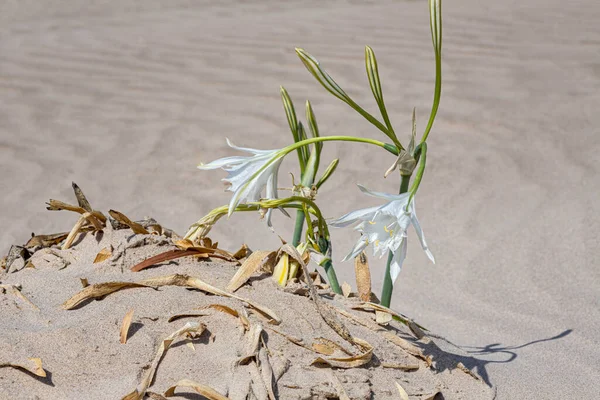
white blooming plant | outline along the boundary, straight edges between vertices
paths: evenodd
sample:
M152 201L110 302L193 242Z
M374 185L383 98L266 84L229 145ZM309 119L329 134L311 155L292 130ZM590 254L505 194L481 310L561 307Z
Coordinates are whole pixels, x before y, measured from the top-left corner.
M415 199L426 165L427 140L438 110L441 93L441 55L442 37L441 0L429 0L430 24L434 50L436 75L433 104L427 125L417 145L414 109L412 132L408 147L404 147L396 134L389 117L384 101L375 53L368 45L365 50L365 63L369 84L381 115L380 120L360 107L323 68L317 59L299 47L296 52L307 69L325 89L356 111L385 135L392 143L386 143L373 139L350 136L321 136L310 101L306 103L306 118L310 137L297 116L291 98L285 89L281 87L281 96L294 143L280 149L267 150L239 147L227 139L228 147L246 154L222 158L199 166L201 170L222 169L229 174L223 180L233 194L229 204L216 208L189 228L186 238L192 241L204 237L221 217L240 211L259 211L270 228L274 229L271 221L273 209L278 208L287 216L286 208L297 210L295 229L291 243L302 251L310 252L314 260L325 269L332 291L342 293L333 266L329 226L340 228L353 225L361 236L342 261L357 258L369 246L373 247L374 254L379 256L388 255L380 304L389 307L394 284L406 257L409 227L413 227L423 249L433 263L435 259L428 247L415 211ZM391 167L384 174L385 178L395 170L399 170L400 182L398 194L378 193L359 185L360 190L364 193L384 200L383 205L352 211L327 223L316 203L317 192L338 167L339 159L332 161L321 176L317 179L322 149L325 142L344 141L363 143L380 147L397 157ZM283 158L293 152L297 153L300 172L300 184L293 183L291 196L280 198L278 191L278 175ZM282 286L299 271L281 260L275 269L275 278ZM415 176L411 185L411 177L416 170ZM307 228L303 237L304 224Z

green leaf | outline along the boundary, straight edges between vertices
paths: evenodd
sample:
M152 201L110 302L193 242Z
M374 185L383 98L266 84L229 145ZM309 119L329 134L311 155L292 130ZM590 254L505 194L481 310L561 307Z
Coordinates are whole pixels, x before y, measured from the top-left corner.
M388 115L384 102L377 62L374 52L370 46L365 46L365 58L366 70L372 92L376 101L388 130L395 136L395 134L390 121Z
M329 165L322 176L319 180L316 185L317 189L319 189L328 179L333 173L337 167L339 163L339 159L334 159Z
M296 52L305 66L323 87L335 96L347 103L353 103L349 97L321 66L319 62L312 56L304 50L300 48L295 48Z
M315 137L319 137L319 131L315 115L314 114L310 101L306 100L306 115L310 130L314 138ZM322 142L319 142L315 144L317 151L321 152L323 146Z
M430 16L430 26L435 58L435 67L436 75L433 104L427 126L420 142L424 143L427 139L433 125L439 106L441 94L441 89L442 83L441 79L442 73L441 62L442 52L442 17L441 0L429 0Z
M281 85L280 90L281 96L288 123L293 136L294 142L296 143L301 140L298 133L299 131L297 118L294 106L292 101L288 93L285 88ZM299 148L297 151L299 163L301 174L305 171L306 159L304 156L302 148Z

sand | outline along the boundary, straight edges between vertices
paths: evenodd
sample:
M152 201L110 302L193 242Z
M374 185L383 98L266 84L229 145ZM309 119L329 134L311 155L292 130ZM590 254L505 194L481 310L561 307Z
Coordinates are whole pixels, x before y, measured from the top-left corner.
M150 257L176 248L173 240L160 235L134 234L129 228L113 230L110 224L102 232L79 234L71 248L63 249L57 246L32 249L24 259L8 260L7 271L0 276L3 285L19 285L21 298L6 290L1 296L0 365L10 362L25 363L32 357L40 358L45 372L40 378L13 368L0 369L1 398L40 399L96 399L121 398L134 390L163 393L184 378L207 386L230 399L267 399L269 391L280 399L399 399L396 382L413 398L428 398L441 391L444 399L492 399L493 391L477 376L460 364L467 354L440 338L416 337L407 326L395 321L385 326L376 325L374 312L352 310L364 303L356 297L334 296L326 285L321 284L317 301L307 296L307 286L300 282L281 289L268 274L258 272L235 293L235 299L201 291L189 290L189 286L138 286L78 299L77 294L90 292L109 282L137 282L164 277L194 277L215 288L225 288L245 259L218 262L187 257L163 263L133 273L130 269ZM162 340L190 323L203 327L193 338L176 337L158 364L152 364ZM150 365L157 366L152 385L138 386L147 375ZM132 312L131 326L121 334L124 316ZM332 325L346 327L352 337L345 337L344 330L332 330ZM350 357L365 357L365 361L352 366ZM109 253L103 261L96 258L104 248ZM209 307L229 306L228 312ZM92 286L82 289L82 279ZM325 362L337 363L332 370Z
M113 207L137 219L149 214L180 232L212 208L228 202L219 181L224 174L196 171L195 164L231 154L224 142L227 136L240 145L270 148L285 146L290 139L277 92L283 83L298 105L310 97L323 134L343 133L381 138L380 134L315 83L293 53L293 46L301 46L319 58L342 86L360 103L375 111L363 69L363 45L372 45L378 57L386 101L397 132L409 133L411 107L416 106L422 131L433 91L433 58L430 46L426 7L419 2L304 2L287 6L277 2L168 2L118 3L56 2L3 2L0 14L0 157L1 214L0 248L4 254L12 244L22 243L31 232L48 233L69 229L63 215L48 213L42 204L50 198L68 199L71 181L78 182L101 211ZM598 179L600 80L597 55L599 6L593 2L530 1L485 3L462 0L444 3L444 85L440 112L429 140L428 168L417 199L420 220L438 264L430 265L411 236L408 258L394 293L394 307L471 352L467 366L475 368L489 384L498 388L498 398L593 398L600 390L598 281ZM372 149L349 144L325 148L324 160L343 158L337 173L318 196L326 216L336 217L355 208L374 204L353 186L357 181L377 190L394 191L396 183L380 177L394 159ZM244 241L254 248L275 248L279 240L253 215L242 215L221 224L212 233L225 249L234 249ZM357 237L349 230L334 231L334 258L341 259ZM279 234L290 236L292 222L279 217L274 222ZM337 263L340 279L352 282L352 265ZM372 260L375 286L380 285L384 260ZM292 158L282 171L294 171ZM281 186L292 186L281 173Z

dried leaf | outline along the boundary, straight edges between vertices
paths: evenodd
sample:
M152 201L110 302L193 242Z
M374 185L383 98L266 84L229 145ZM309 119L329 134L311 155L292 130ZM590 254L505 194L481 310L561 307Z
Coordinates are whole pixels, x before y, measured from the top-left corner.
M265 388L266 388L268 396L270 400L277 400L275 393L273 388L276 383L272 367L267 350L264 346L259 349L258 354L258 364L260 368L261 376Z
M313 350L312 348L304 344L303 340L299 338L297 338L293 336L279 331L270 327L267 327L268 330L273 332L285 338L295 345L302 347L309 350Z
M20 361L4 361L0 360L0 368L5 367L11 367L19 369L25 370L37 376L42 377L47 377L46 372L42 366L42 360L39 358L28 358L29 361L27 363Z
M387 313L391 315L404 324L408 326L411 319L388 308L379 304L369 302L365 302L358 305L352 306L353 309L357 309L371 311L379 311Z
M87 278L80 278L81 283L83 288L85 288L89 286L89 283Z
M178 381L175 385L171 387L164 393L165 397L170 397L175 395L175 389L178 387L188 387L194 389L198 393L204 397L209 400L229 400L229 398L222 395L213 389L208 386L198 383L188 379L183 379Z
M141 400L143 399L148 388L151 384L161 359L162 359L163 355L177 337L182 336L188 333L202 333L206 326L194 321L185 324L184 326L163 339L151 364L143 379L135 390L122 398L122 400ZM174 387L168 390L173 389L174 393ZM170 396L165 393L165 396Z
M205 316L209 315L208 313L201 311L186 311L188 312L184 312L176 314L172 316L168 319L168 322L172 322L178 319L183 318L194 317Z
M386 325L390 322L392 321L393 317L392 315L386 312L377 310L375 311L376 317L376 322L381 325Z
M125 288L145 287L156 288L148 284L132 282L106 282L88 286L63 303L62 307L67 310L73 309L83 302L89 299L93 299L102 297Z
M350 296L352 292L352 288L350 284L346 282L344 282L341 287L343 295L347 298L350 297Z
M415 336L417 339L421 339L426 336L425 332L424 332L422 327L413 321L409 320L408 326L411 331Z
M113 210L109 210L109 215L116 220L130 227L135 234L149 234L148 230L141 225L136 222L131 221L128 217L121 213L117 211Z
M224 259L228 261L237 262L237 259L234 258L232 254L224 250L217 248L218 243L212 244L209 238L201 238L201 245L197 245L188 239L181 239L174 242L174 244L182 250L194 250L200 253L204 253L208 254L212 257L216 257Z
M33 235L25 245L26 248L42 247L43 248L52 247L50 246L56 245L66 239L68 235L68 232L64 233L45 235Z
M122 344L126 344L128 336L129 329L131 324L134 312L134 309L131 309L125 316L123 319L120 332L120 343Z
M354 342L362 347L363 353L355 356L345 357L337 358L339 357L325 358L319 357L312 362L311 365L318 364L323 364L331 367L342 368L354 368L359 367L368 363L371 361L373 351L373 347L367 342L363 340L358 338L354 338Z
M76 197L78 201L79 206L87 211L91 213L93 210L90 204L82 191L78 185L74 182L72 182L72 187L74 191Z
M243 244L240 249L236 251L233 255L234 258L238 260L248 257L252 252L249 247L245 244Z
M36 310L38 311L40 310L37 306L21 293L21 288L19 285L11 284L0 284L0 289L3 291L9 292L22 300L27 303Z
M153 265L167 261L187 256L195 256L200 254L194 250L177 250L169 250L147 259L137 264L131 268L131 272L138 272Z
M339 400L351 400L339 379L338 378L333 371L329 372L331 382L337 393L337 396Z
M382 362L381 365L384 368L397 369L405 371L412 371L417 370L420 368L419 364L400 364L394 363Z
M335 309L341 314L358 324L366 327L372 330L372 331L380 333L385 339L399 347L409 354L421 359L426 363L427 367L430 367L432 363L432 358L423 354L422 350L412 344L406 340L396 335L392 332L386 330L372 321L357 317L344 310Z
M321 337L317 337L319 338L315 338L315 342L313 342L312 347L315 352L327 355L331 355L337 350L350 356L354 355L353 354L334 341Z
M371 290L372 292L370 270L367 257L365 252L363 250L355 259L355 274L357 286L357 291L359 296L362 301L369 302L371 299Z
M312 345L312 349L316 352L320 354L327 355L332 355L335 351L335 349L330 346L326 344L320 343L313 343Z
M106 247L101 250L96 256L93 262L94 263L99 263L104 261L109 258L112 254L112 246L108 247Z
M211 308L221 312L223 312L238 318L247 331L250 327L250 323L244 309L243 313L236 310L228 306L219 304L210 304L202 308Z
M91 222L95 230L101 230L103 227L97 219L89 212L84 212L73 227L69 233L61 249L64 250L68 249L72 244L76 236L82 229L87 222Z
M197 278L186 275L178 274L173 275L151 278L140 282L150 286L158 286L171 285L195 288L207 293L236 299L245 303L258 311L262 314L270 318L269 322L273 324L277 324L281 323L281 319L272 311L268 308L257 304L249 300L210 285Z
M409 398L408 394L402 386L397 382L395 382L396 387L399 393L400 397L401 400L409 400Z
M263 269L273 268L276 254L274 251L255 251L246 259L236 273L232 278L227 287L227 291L234 292L247 282L250 277L257 271Z
M237 362L238 365L243 365L247 364L251 361L257 357L259 348L261 336L263 331L263 327L259 324L254 324L246 333L246 343L244 347L243 354L244 354Z

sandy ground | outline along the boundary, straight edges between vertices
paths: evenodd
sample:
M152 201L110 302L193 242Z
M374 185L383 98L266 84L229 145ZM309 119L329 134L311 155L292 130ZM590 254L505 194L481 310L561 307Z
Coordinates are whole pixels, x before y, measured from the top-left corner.
M192 221L229 200L220 183L223 173L196 171L195 164L230 154L224 137L249 147L274 148L286 145L291 139L277 92L283 83L299 105L310 97L323 134L348 134L382 138L373 128L314 82L292 51L295 45L315 54L353 98L375 112L363 68L363 46L370 43L378 57L386 100L397 131L408 134L412 107L417 107L421 132L430 106L434 74L426 5L421 2L300 2L288 5L278 2L132 2L28 2L4 1L0 6L0 185L4 193L0 200L0 248L4 254L13 243L23 243L31 232L48 233L70 229L62 214L44 211L45 200L71 198L70 181L78 182L98 209L116 208L137 219L149 215L182 233ZM599 391L599 271L594 261L598 253L599 178L600 68L598 58L600 6L593 2L509 1L483 4L470 0L460 0L444 4L444 88L440 112L429 141L428 169L418 196L419 216L438 265L430 265L414 239L394 297L394 307L471 352L470 364L492 385L497 386L499 399L542 398L593 398ZM319 195L324 214L332 217L375 202L361 195L354 185L357 181L377 190L395 192L397 183L380 178L394 159L375 149L350 144L326 147L324 161L341 156L342 162L335 176ZM278 241L254 215L242 215L218 226L212 234L225 248L235 249L244 241L254 248L276 248ZM353 231L334 231L335 255L339 261L355 239ZM292 222L279 217L275 222L279 234L290 235ZM280 186L292 186L285 171L293 171L293 158L282 167ZM352 280L352 264L338 264L339 276ZM372 261L378 285L384 260Z

